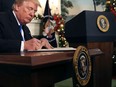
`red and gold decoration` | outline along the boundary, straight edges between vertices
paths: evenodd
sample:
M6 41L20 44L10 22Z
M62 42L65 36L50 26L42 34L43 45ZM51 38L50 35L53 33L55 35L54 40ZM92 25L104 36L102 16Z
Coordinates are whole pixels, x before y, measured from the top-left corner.
M116 17L116 0L107 0L106 3L106 10L104 11L108 12L112 12Z
M64 35L65 31L64 33L64 28L65 22L62 16L58 14L55 14L51 17L54 19L48 19L45 25L44 26L45 28L43 30L44 35L46 35L49 39L51 37L52 33L55 33L55 37L57 42L57 47L67 47L69 45ZM49 26L49 30L48 28Z
M54 32L55 31L58 35L58 39L57 37L58 41L59 47L64 47L68 46L68 43L64 35L65 31L64 33L64 24L65 24L64 20L61 15L57 14L54 14L53 18L55 22Z

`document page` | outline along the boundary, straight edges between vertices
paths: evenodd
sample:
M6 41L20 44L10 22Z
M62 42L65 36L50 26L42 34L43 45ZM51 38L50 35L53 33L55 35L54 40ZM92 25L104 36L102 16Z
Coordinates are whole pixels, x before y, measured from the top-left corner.
M39 52L43 52L54 51L75 51L77 49L72 47L65 47L67 48L62 47L64 48L59 48L47 49L41 49L35 50ZM30 51L32 51L31 49Z

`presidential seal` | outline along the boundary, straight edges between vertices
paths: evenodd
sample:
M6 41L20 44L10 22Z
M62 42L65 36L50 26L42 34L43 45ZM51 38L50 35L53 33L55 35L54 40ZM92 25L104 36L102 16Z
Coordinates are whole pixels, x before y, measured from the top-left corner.
M90 57L88 53L88 49L87 51L86 47L82 46L78 46L80 47L77 47L77 49L74 54L73 61L74 69L76 76L77 80L81 86L83 86L87 85L90 80L91 74L91 62Z
M100 31L105 32L107 32L109 29L109 22L107 18L103 15L99 15L101 16L98 16L97 21L97 25L100 30Z

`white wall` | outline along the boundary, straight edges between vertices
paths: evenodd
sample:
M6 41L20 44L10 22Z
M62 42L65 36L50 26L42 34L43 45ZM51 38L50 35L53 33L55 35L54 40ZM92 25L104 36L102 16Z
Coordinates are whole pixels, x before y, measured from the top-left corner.
M74 7L72 8L68 8L69 12L69 15L76 15L83 11L84 10L94 10L93 0L71 0L71 2L72 2Z
M49 6L51 10L52 15L53 14L57 12L55 11L58 11L60 15L61 11L61 0L49 0ZM44 13L45 5L47 0L39 0L42 7L43 8L38 7L38 13L43 14Z
M29 27L32 37L33 36L41 34L40 33L40 22L42 21L38 20L32 20L32 22L26 25Z
M69 0L72 2L73 6L73 8L68 8L69 13L67 18L66 21L66 22L70 20L76 15L77 15L84 10L88 10L95 11L94 7L93 0ZM96 11L104 11L104 6L100 5L98 6L96 6Z

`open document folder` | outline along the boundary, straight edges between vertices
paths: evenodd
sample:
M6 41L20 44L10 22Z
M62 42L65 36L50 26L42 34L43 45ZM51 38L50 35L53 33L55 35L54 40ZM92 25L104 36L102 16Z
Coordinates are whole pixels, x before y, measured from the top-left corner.
M77 49L72 47L71 47L68 47L64 48L59 48L47 49L41 49L35 50L38 52L42 52L55 51L75 51ZM29 50L32 51L34 50Z

